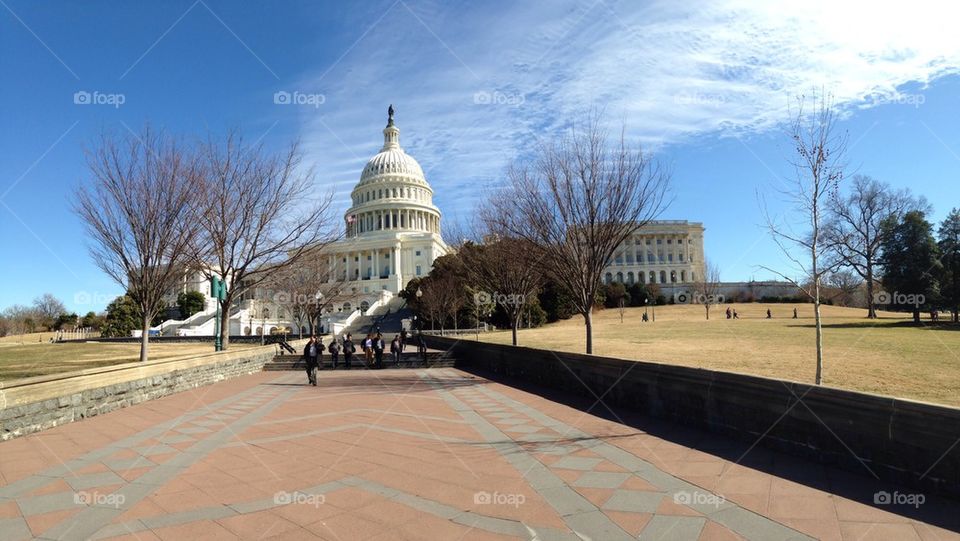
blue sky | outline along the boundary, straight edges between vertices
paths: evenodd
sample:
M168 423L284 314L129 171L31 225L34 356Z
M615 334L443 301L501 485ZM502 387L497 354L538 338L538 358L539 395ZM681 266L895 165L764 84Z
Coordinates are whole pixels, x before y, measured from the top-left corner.
M394 0L349 3L184 1L161 2L0 0L0 308L30 300L52 291L76 311L100 310L121 289L90 263L81 226L69 210L74 188L87 179L83 152L101 131L136 130L147 122L189 137L236 128L273 148L299 137L309 162L317 167L317 190L335 190L342 210L367 158L380 149L386 106L393 102L404 148L421 162L447 221L468 220L477 202L502 183L505 165L588 110L602 109L613 129L624 124L631 139L643 144L672 168L674 202L662 217L704 222L707 256L719 265L724 281L772 277L759 265L790 269L762 228L758 192L766 194L772 213L784 210L774 190L790 173L783 124L796 95L827 88L845 115L841 127L850 134L850 168L927 196L939 221L960 200L960 41L953 36L959 8L913 1L909 9L879 10L873 2L804 2L800 8L766 2L646 2L603 0L540 2L466 2ZM309 96L303 105L273 103L279 90ZM74 104L78 91L106 103Z

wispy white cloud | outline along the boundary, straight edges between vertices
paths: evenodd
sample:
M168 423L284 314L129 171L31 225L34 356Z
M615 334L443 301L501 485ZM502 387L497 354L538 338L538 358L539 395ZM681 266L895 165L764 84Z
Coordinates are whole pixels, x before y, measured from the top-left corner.
M387 8L391 10L334 66L318 65L297 85L324 92L328 101L318 109L303 107L303 141L310 158L320 164L320 178L334 184L344 202L366 159L379 149L387 104L394 103L403 146L420 161L437 193L437 202L448 215L467 216L476 200L497 182L509 160L584 110L603 107L612 122L624 121L631 136L653 147L685 143L703 134L738 135L768 131L783 121L795 96L825 87L842 107L853 109L901 99L898 89L909 83L924 84L960 69L960 44L952 24L960 18L960 4L913 2L885 10L873 2L806 1L798 4L748 1L654 2L639 5L634 1L586 0L552 3L452 4L445 2L386 2L359 20L374 23ZM357 24L357 38L368 29Z

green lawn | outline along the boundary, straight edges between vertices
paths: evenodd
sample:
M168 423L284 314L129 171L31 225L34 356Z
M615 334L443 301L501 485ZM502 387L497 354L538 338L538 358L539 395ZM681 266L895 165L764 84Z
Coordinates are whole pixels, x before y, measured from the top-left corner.
M15 379L132 362L139 359L139 343L98 343L94 342L80 343L57 343L25 341L22 345L14 341L0 342L0 381L7 381ZM168 344L150 343L150 360L157 360L194 354L213 352L213 345L192 343ZM253 347L249 344L232 344L229 348L234 349Z
M725 306L713 307L710 321L705 320L703 307L682 305L657 307L656 322L641 323L644 308L627 308L621 324L619 309L607 309L594 314L594 353L598 355L658 362L759 375L812 383L815 375L815 334L812 305L762 304L733 305L740 314L741 320L725 320ZM918 327L912 325L905 314L881 313L881 319L871 321L864 318L865 310L824 306L824 385L951 405L960 407L960 327L948 325L930 326L928 322ZM522 330L519 335L520 345L576 352L584 352L584 330L582 317L576 317L537 329ZM510 332L497 331L480 336L483 341L510 343ZM794 306L801 312L798 320L791 319ZM774 319L765 319L767 307L773 311Z

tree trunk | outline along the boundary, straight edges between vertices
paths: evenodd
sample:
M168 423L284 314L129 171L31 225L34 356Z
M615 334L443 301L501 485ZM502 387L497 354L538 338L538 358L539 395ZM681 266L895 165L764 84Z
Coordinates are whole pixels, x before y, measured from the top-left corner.
M815 309L816 348L816 370L815 381L816 385L820 385L822 381L823 355L823 346L820 304L819 297L819 287L817 284L816 288Z
M866 270L867 290L868 319L877 319L876 309L874 301L874 294L873 271L872 266L868 265Z
M518 313L512 317L511 325L512 335L512 345L517 347L518 343L518 330L520 322L520 314Z
M220 326L221 350L228 350L229 340L229 313L230 299L229 297L221 303Z
M709 320L710 316L710 306L709 304L705 304L706 318L706 320Z
M139 361L145 363L148 359L149 335L150 323L150 317L145 315L143 320L141 342Z
M586 343L586 354L593 354L592 331L592 309L588 309L583 315L585 321Z

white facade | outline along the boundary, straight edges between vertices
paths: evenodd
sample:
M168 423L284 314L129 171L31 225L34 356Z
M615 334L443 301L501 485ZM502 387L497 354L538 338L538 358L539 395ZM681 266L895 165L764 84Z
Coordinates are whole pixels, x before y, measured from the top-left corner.
M704 228L702 223L690 222L683 220L660 220L649 222L618 247L610 264L604 271L604 283L619 282L629 286L634 283L655 284L669 287L695 283L704 276L704 257L703 236Z

